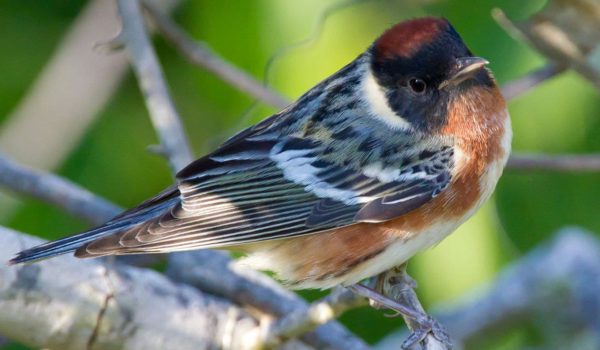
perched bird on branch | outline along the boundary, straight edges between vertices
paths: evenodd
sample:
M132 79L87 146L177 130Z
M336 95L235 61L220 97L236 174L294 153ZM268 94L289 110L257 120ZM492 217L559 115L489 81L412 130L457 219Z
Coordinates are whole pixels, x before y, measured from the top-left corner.
M247 253L246 261L257 268L274 271L290 286L298 288L329 288L339 284L350 285L404 263L416 253L439 242L473 214L493 192L510 152L511 128L505 102L484 59L474 56L448 21L440 18L423 18L403 22L389 29L352 62L311 89L284 110L235 135L213 152L195 161L178 173L176 184L149 200L94 229L20 252L10 262L15 264L72 252L82 258L112 255L159 253L208 248L226 248Z

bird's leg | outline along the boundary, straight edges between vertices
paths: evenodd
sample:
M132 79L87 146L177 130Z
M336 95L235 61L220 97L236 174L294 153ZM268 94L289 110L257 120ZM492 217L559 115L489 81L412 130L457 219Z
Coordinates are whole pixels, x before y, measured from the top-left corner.
M404 342L402 346L403 349L410 349L415 345L429 340L428 335L431 334L439 342L443 349L451 349L450 338L443 326L425 312L419 301L415 292L416 282L410 277L406 271L406 263L380 274L376 278L374 289L361 284L358 284L348 287L356 293L366 297L370 300L372 306L376 308L385 308L390 309L396 312L394 316L401 315L412 333Z

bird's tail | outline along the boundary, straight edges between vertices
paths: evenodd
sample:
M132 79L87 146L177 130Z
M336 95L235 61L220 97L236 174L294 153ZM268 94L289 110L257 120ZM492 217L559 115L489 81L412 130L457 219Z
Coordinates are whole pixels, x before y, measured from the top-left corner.
M120 230L128 224L116 222L116 223L98 227L78 234L42 244L20 252L15 255L8 263L10 265L41 260L68 253L73 252L85 244Z
M48 242L40 245L20 252L7 263L11 265L45 259L75 251L86 244L108 235L115 234L159 215L179 201L179 191L176 185L168 188L159 194L136 207L129 210L119 215L103 225L81 233L54 241Z

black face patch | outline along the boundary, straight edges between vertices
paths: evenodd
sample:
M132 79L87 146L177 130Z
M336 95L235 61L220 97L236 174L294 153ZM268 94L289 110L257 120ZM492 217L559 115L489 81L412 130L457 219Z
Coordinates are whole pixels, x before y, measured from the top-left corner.
M371 66L375 77L378 83L385 88L387 100L391 109L417 129L425 132L438 130L446 124L448 116L448 106L450 102L451 90L464 87L448 87L438 91L437 87L448 78L455 66L456 58L473 56L456 31L449 24L435 39L424 44L410 56L384 57L378 53L376 44L371 47L372 61ZM494 82L486 70L482 69L473 79L476 85L494 86ZM410 81L415 79L422 80L426 86L423 91L415 91L414 86Z
M444 126L447 119L449 98L447 94L438 92L432 87L428 87L424 94L416 96L408 89L401 87L392 87L386 94L389 106L398 116L404 119L417 129L423 131L431 131L436 130Z

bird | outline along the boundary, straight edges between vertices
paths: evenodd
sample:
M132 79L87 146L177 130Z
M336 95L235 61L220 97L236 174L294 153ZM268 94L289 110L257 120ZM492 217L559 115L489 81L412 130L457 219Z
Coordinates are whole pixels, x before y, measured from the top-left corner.
M150 199L95 228L19 252L8 263L16 264L44 259L67 253L83 258L117 255L172 252L210 248L244 252L243 262L258 269L274 271L283 283L297 289L348 286L404 263L417 253L438 243L474 214L492 194L508 159L512 134L509 114L505 102L485 59L473 55L449 21L440 17L422 17L401 22L389 28L354 60L312 88L283 110L236 134L210 153L194 161L177 173L175 184Z

